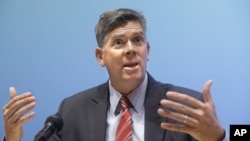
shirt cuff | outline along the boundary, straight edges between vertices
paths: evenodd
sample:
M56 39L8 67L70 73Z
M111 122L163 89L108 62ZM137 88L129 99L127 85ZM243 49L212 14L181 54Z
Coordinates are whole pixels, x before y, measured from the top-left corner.
M225 135L223 139L223 140L220 141L230 141L228 136L226 132Z

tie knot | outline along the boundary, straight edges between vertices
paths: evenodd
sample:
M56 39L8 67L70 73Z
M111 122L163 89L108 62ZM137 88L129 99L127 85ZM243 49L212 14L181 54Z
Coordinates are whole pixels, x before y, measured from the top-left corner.
M130 107L130 103L129 99L125 96L122 96L120 100L122 108L129 108Z

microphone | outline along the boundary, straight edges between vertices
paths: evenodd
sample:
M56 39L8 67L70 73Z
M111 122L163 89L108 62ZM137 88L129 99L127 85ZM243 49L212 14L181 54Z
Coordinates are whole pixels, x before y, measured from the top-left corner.
M61 130L63 126L63 119L60 117L56 115L51 115L53 116L49 116L46 120L44 126L41 131L39 131L36 135L34 139L34 141L47 141L53 134L58 132L61 131Z

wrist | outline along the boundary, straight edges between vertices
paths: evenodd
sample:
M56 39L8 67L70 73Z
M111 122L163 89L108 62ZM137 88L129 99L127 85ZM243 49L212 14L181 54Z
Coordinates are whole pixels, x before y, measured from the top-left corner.
M223 128L223 132L222 133L216 141L223 141L226 135L226 133L224 129Z
M4 135L3 140L4 141L8 141ZM21 139L18 141L23 141Z

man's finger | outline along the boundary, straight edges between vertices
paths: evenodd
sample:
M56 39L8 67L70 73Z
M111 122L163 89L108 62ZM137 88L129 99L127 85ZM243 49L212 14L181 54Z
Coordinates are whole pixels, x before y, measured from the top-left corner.
M22 125L30 120L35 116L35 112L32 112L28 113L28 114L23 116L23 117L20 118L19 123L20 124Z
M9 95L12 100L15 96L17 96L17 93L15 88L14 87L10 87L9 90Z
M159 125L164 129L170 130L173 131L181 132L189 134L192 130L193 129L188 126L179 124L175 124L164 122Z
M31 102L33 103L30 103L27 105L17 110L11 117L12 118L7 119L10 121L8 122L14 123L24 116L25 114L26 113L35 107L35 102Z
M190 96L186 94L176 92L170 91L168 91L166 95L167 95L167 99L168 97L169 99L174 100L185 103L190 106L194 108L199 108L203 106L203 102L200 101L195 98Z
M31 92L27 92L25 93L24 93L20 95L15 96L3 107L3 111L10 108L11 107L17 102L23 99L25 99L29 97L31 97L31 100L35 98L32 98L32 96ZM19 104L21 104L20 101Z
M212 82L212 80L208 80L204 85L203 90L203 94L205 103L207 103L214 107L214 103L212 98L210 90L212 85L213 80Z

